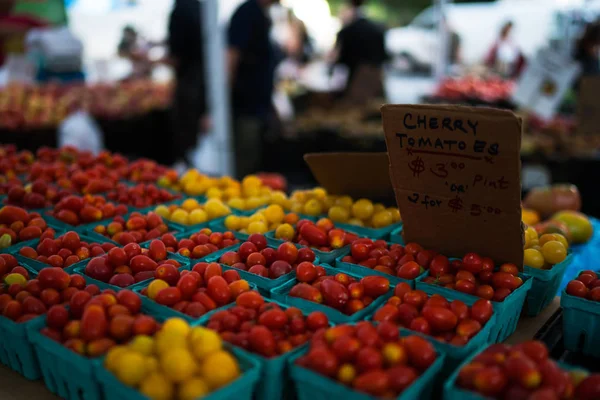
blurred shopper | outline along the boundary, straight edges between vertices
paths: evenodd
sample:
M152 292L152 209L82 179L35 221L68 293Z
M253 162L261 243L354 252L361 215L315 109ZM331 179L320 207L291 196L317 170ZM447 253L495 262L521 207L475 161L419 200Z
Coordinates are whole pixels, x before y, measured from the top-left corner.
M16 0L0 0L0 67L4 64L6 56L10 53L24 53L25 47L25 35L29 29L43 27L47 25L45 22L30 16L24 15L12 15L13 6L16 4Z
M250 173L256 172L261 167L263 139L274 116L272 101L274 85L274 73L276 65L276 50L270 39L271 21L268 15L268 9L271 5L279 3L279 0L246 0L235 12L231 19L228 31L228 72L231 91L231 99L233 119L234 143L236 166L236 175L240 178Z
M286 51L288 56L300 65L308 64L314 55L314 47L305 25L303 21L296 17L292 10L289 10L288 15L288 21L290 33L286 46Z
M198 131L207 129L207 109L205 95L204 57L202 37L202 32L200 4L199 0L176 0L170 17L168 43L170 61L174 66L176 84L174 92L172 154L173 162L183 162L189 166L188 152L197 145Z
M576 45L574 57L580 64L581 68L581 76L587 76L600 75L600 62L599 58L600 54L600 23L599 21L587 25L583 35L578 41Z
M499 37L492 46L485 60L485 64L490 68L504 77L509 78L515 78L519 76L525 65L525 58L522 52L516 43L512 39L511 34L513 27L513 21L508 21L501 28Z
M362 66L381 68L388 57L385 47L385 42L384 29L380 26L367 18L362 7L367 0L350 0L351 9L346 17L347 23L338 34L335 51L335 63L347 66L349 70L348 86L350 86L357 71Z
M138 78L150 78L152 71L152 64L149 58L149 52L151 48L151 43L141 37L134 27L127 25L123 30L122 38L118 46L118 52L119 56L131 60L133 71L129 78L135 79Z

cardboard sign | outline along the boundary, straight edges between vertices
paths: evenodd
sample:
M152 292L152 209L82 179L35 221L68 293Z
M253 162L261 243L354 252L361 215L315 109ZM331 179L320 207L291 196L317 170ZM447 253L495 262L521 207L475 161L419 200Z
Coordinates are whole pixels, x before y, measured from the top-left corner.
M521 193L520 166L521 120L509 111L480 108L445 106L387 105L382 107L383 124L390 163L390 176L404 224L404 237L407 242L418 242L426 248L434 249L448 256L461 257L468 252L475 252L491 258L498 263L510 262L522 269L523 255L520 197Z
M542 49L537 54L535 58L530 62L518 81L516 89L512 95L513 102L522 108L529 111L546 120L551 119L554 115L567 90L570 88L580 69L579 64L563 54L551 49Z
M338 195L349 195L355 198L366 197L373 200L387 201L393 201L394 196L389 175L389 161L387 153L357 153L348 152L344 153L316 153L306 154L304 158L317 182L331 194Z
M600 99L597 94L600 93L600 78L596 77L583 77L580 82L577 112L578 121L577 130L577 134L588 135L595 135L600 134Z

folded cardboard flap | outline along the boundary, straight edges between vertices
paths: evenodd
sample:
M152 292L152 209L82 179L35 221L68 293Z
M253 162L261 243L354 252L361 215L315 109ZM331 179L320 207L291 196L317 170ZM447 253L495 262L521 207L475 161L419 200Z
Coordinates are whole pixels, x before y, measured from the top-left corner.
M340 195L347 195L357 198L363 197L383 201L388 200L390 204L395 204L395 198L389 175L389 160L386 152L375 153L345 152L343 153L314 153L306 154L304 158L317 182L331 194Z

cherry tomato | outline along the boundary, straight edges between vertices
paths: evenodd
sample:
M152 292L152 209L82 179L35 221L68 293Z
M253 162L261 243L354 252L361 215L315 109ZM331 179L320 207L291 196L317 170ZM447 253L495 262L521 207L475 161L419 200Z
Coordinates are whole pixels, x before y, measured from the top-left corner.
M429 335L431 334L431 328L429 323L428 320L423 317L417 317L412 320L410 325L408 328L414 331Z
M476 288L475 295L481 298L485 299L490 300L493 298L494 294L494 290L491 286L487 285L481 285Z
M408 336L403 339L404 346L407 351L409 360L412 365L421 370L428 368L436 359L436 352L432 344L423 338L416 336Z
M455 277L455 281L457 281L457 282L461 280L469 281L473 283L476 283L476 279L473 273L470 272L465 270L460 270L462 271L458 271Z
M431 261L429 268L429 275L434 277L438 277L442 275L450 272L450 264L448 258L442 255L436 255Z
M458 320L457 316L450 310L442 307L427 307L422 310L422 315L429 323L432 329L438 332L442 332L449 331L455 328L457 324Z
M463 302L459 300L455 300L450 303L450 309L456 316L459 322L469 317L469 307Z
M504 272L495 272L492 277L492 285L495 289L504 288L512 290L516 288L517 283L514 276L508 273Z
M414 243L409 243L405 245L404 249L406 253L411 255L414 256L421 251L423 251L423 249L420 244Z
M455 283L455 285L454 289L463 293L472 294L474 294L476 290L475 283L465 280L460 280Z
M505 263L504 265L503 263L499 269L499 271L508 273L514 276L518 276L519 271L516 265L509 263Z
M402 299L403 303L411 305L420 310L428 299L427 295L424 291L418 290L414 290L409 292L404 295Z
M578 280L572 280L567 284L566 289L567 294L574 296L579 297L585 298L589 289L586 286L582 281Z
M576 280L581 282L587 287L589 287L590 286L592 282L596 280L596 278L591 275L587 274L580 274L576 279Z
M473 274L477 274L482 271L483 263L481 258L478 254L474 253L467 253L462 260L462 264L461 268L472 273Z
M494 298L493 296L492 301L498 302L502 302L507 296L511 294L512 290L505 288L495 289Z

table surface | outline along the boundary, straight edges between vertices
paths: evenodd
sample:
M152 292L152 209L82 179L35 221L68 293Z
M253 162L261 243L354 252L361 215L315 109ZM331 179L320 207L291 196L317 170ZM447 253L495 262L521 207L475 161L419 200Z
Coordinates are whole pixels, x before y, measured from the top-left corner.
M55 400L59 398L48 391L41 380L33 382L27 380L7 367L0 365L0 399L5 400L28 400L32 399L41 400ZM516 343L533 338L538 331L560 306L560 302L559 298L555 298L553 302L537 317L522 317L517 327L517 331L506 340L506 343Z

